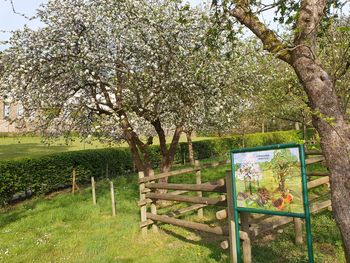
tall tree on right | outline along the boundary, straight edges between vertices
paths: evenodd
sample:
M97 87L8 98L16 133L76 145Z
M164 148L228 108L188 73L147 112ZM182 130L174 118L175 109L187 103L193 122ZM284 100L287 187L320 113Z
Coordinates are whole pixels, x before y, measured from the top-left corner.
M326 67L328 61L321 61L318 50L318 45L324 28L336 18L329 13L336 8L346 5L348 1L304 0L299 1L293 0L265 1L261 0L256 1L242 0L224 0L220 1L214 0L213 2L216 9L223 12L229 21L237 21L246 27L260 39L265 50L287 63L293 68L308 97L308 103L312 113L312 121L321 138L321 145L330 173L332 204L335 218L342 235L346 259L350 263L350 201L350 154L350 148L349 125L336 86L341 78L349 73L350 63L350 36L347 40L340 64L334 70ZM265 10L276 10L276 22L283 24L289 24L290 31L288 40L282 38L274 31L269 28L267 23L263 22L260 15ZM349 23L341 26L339 30L347 34L350 30Z

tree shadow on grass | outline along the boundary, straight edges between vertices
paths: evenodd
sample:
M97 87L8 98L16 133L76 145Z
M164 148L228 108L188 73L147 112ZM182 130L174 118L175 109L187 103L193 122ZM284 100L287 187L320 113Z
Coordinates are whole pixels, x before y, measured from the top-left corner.
M70 198L65 198L59 199L53 198L48 195L41 194L36 196L32 199L27 200L22 203L11 205L3 209L0 214L0 228L4 228L7 225L14 223L17 221L22 220L32 215L32 211L34 216L38 216L38 214L43 213L47 213L51 210L60 209L58 208L74 206L74 204ZM59 192L55 192L55 194L60 193L69 191L69 187ZM40 204L44 204L42 207L38 208L38 205L42 205ZM80 197L84 199L84 196Z
M199 240L195 240L188 237L188 235L184 236L169 229L166 229L161 227L161 230L165 233L174 237L184 242L189 243L195 245L203 245L210 249L211 252L209 257L217 261L221 261L227 253L228 252L222 249L221 250L220 243L221 241L225 240L225 237L200 231L193 230L187 229L186 230L194 234L199 237Z
M227 239L227 237L225 237L196 230L186 229L188 232L193 233L199 238L197 239L193 239L187 234L180 234L174 231L161 226L166 226L168 224L162 224L160 227L163 232L176 238L184 242L189 243L195 245L202 245L210 249L211 252L209 257L214 260L220 262L229 262L230 255L229 254L229 250L223 250L220 246L220 242ZM272 242L277 242L279 243L284 242L284 239L278 239L269 242L263 241L259 239L252 243L252 262L261 263L304 263L308 262L306 257L303 255L298 255L296 259L291 259L289 254L284 255L282 251L278 251L278 247ZM290 236L291 240L294 239ZM175 227L181 229L183 228L177 227ZM242 260L243 263L243 257Z

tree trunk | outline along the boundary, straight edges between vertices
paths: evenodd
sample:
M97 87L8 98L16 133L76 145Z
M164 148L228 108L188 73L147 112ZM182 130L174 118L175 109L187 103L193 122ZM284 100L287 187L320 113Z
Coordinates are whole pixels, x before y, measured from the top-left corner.
M261 132L264 133L265 133L265 124L263 121L261 127Z
M195 164L194 155L192 139L192 131L190 130L188 131L186 131L187 142L188 146L189 160L191 165L194 165Z
M307 129L306 120L307 122L305 112L306 111L302 110L302 116L303 120L302 118L303 122L302 124L303 130L303 140L306 142L308 138L307 135Z
M299 56L296 51L295 60L293 65L296 72L304 87L309 99L311 109L315 112L312 117L313 124L320 135L321 141L321 147L325 157L327 165L330 171L330 178L332 201L332 205L335 218L341 232L347 257L347 262L350 262L350 202L345 200L350 200L350 162L349 158L350 142L348 130L349 128L345 121L333 84L328 74L322 68L311 59Z
M157 119L151 122L151 123L154 127L157 133L159 139L160 145L160 149L161 155L162 157L160 166L161 172L166 172L170 171L174 159L181 134L183 130L182 126L177 126L175 129L172 140L168 149L166 142L166 136L163 128L159 119ZM164 178L159 180L159 182L167 183L167 178Z
M152 165L149 157L148 148L145 144L141 142L137 135L133 130L129 122L126 117L121 121L120 125L123 131L124 135L125 138L129 146L133 160L133 162L136 167L138 171L143 171L146 177L149 175L149 171L152 167Z

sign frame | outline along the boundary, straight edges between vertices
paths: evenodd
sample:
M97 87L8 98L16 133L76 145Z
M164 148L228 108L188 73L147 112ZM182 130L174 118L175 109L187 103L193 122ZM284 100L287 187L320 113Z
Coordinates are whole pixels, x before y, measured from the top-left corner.
M289 144L280 144L265 146L260 146L252 148L246 148L236 149L232 150L230 154L231 162L231 169L233 200L233 216L235 224L235 228L236 250L238 263L242 262L241 261L241 253L239 233L239 212L243 212L264 214L300 218L305 220L309 263L314 263L314 259L313 252L311 230L310 213L308 195L307 179L306 170L305 155L304 144L299 144L291 143ZM290 148L299 148L299 155L301 175L302 185L302 190L304 213L295 213L278 211L274 211L261 209L242 207L237 207L237 198L235 170L234 154L239 153L264 151L271 150L287 149Z

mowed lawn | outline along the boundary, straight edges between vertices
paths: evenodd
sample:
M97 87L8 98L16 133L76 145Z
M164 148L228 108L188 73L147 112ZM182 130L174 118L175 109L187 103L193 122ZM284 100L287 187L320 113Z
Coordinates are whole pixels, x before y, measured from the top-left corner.
M160 225L160 233L155 234L150 231L146 237L142 237L139 230L138 188L136 175L128 175L114 179L116 190L117 217L111 217L111 207L108 181L101 181L97 183L97 206L93 205L89 186L83 187L74 196L68 190L45 196L37 197L7 208L0 211L0 262L120 262L124 263L137 262L185 263L190 262L229 262L228 251L224 251L219 247L220 239L216 236L188 230L168 225ZM283 233L275 233L254 241L253 250L253 262L262 263L294 263L307 262L306 251L306 246L296 246L293 242L294 237L293 225L283 229ZM316 263L324 262L341 263L345 262L343 255L340 235L330 212L326 211L312 217L312 225ZM228 167L215 168L217 169L204 170L202 174L203 182L223 177ZM205 208L205 222L217 225L212 208ZM194 176L184 175L177 179L172 179L172 182L195 182ZM196 220L196 215L187 215L186 220Z
M73 138L73 140L68 142L63 138L52 140L49 144L43 141L42 137L28 137L25 136L21 137L0 137L0 160L5 160L18 159L26 157L39 157L45 155L59 152L70 151L75 151L89 149L95 149L113 147L125 147L129 146L125 143L117 144L112 144L102 143L97 140L84 140L80 138ZM195 141L207 139L213 139L209 137L194 137L193 140ZM180 142L185 142L187 137L181 136ZM154 140L154 144L156 145L160 144L156 138Z

